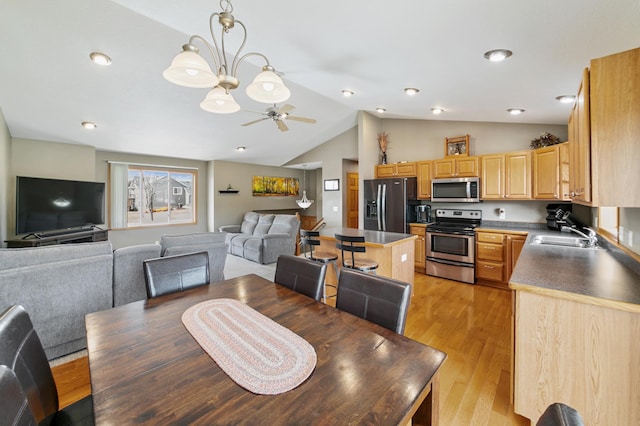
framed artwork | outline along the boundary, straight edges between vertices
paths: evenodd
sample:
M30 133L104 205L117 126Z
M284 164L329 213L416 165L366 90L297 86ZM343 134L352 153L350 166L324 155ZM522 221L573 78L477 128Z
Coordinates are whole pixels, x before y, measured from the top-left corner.
M252 196L297 196L299 191L299 182L298 178L288 177L255 176L254 176L252 177Z
M468 134L460 137L450 138L445 138L445 156L469 156L469 140L470 136Z
M327 191L338 191L339 189L339 179L330 179L328 180L324 180L324 190Z

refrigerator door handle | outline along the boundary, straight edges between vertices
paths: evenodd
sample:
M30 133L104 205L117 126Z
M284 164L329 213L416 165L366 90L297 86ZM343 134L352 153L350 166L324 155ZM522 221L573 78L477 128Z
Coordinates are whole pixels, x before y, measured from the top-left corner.
M382 231L386 231L386 184L383 184L382 187Z
M381 198L381 184L378 184L377 187L376 207L377 213L377 222L378 222L377 226L378 230L381 230L381 202L380 204Z

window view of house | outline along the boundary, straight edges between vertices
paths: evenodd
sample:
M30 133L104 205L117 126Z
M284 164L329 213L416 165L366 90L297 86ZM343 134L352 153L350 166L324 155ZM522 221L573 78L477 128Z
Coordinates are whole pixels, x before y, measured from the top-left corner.
M127 227L152 226L195 222L195 198L194 194L195 182L195 173L180 171L135 169L130 167L127 176Z

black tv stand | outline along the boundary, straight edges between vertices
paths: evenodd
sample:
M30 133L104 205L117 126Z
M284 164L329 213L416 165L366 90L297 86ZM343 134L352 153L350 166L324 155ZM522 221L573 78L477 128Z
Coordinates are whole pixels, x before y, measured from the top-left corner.
M6 240L7 246L9 248L35 247L51 245L89 242L108 241L108 230L101 229L96 226L91 226L93 227L46 234L39 234L35 233L29 234L20 239Z

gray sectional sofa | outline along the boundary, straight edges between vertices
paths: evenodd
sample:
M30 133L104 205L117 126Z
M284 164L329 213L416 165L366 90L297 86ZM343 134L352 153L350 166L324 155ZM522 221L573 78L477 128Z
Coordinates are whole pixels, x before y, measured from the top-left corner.
M300 222L297 216L280 214L261 214L254 212L246 212L241 225L227 225L219 227L219 231L226 233L226 241L230 253L261 264L275 263L280 255L293 255L295 251L297 238L300 226Z
M31 317L49 360L86 348L84 318L86 314L107 309L138 300L147 299L142 262L147 259L168 255L202 251L208 251L210 259L210 277L212 282L224 279L223 271L227 253L227 245L224 241L225 235L218 233L204 233L161 238L161 244L147 244L121 248L113 251L110 242L71 244L31 248L9 249L0 249L0 311L14 304L22 304Z

